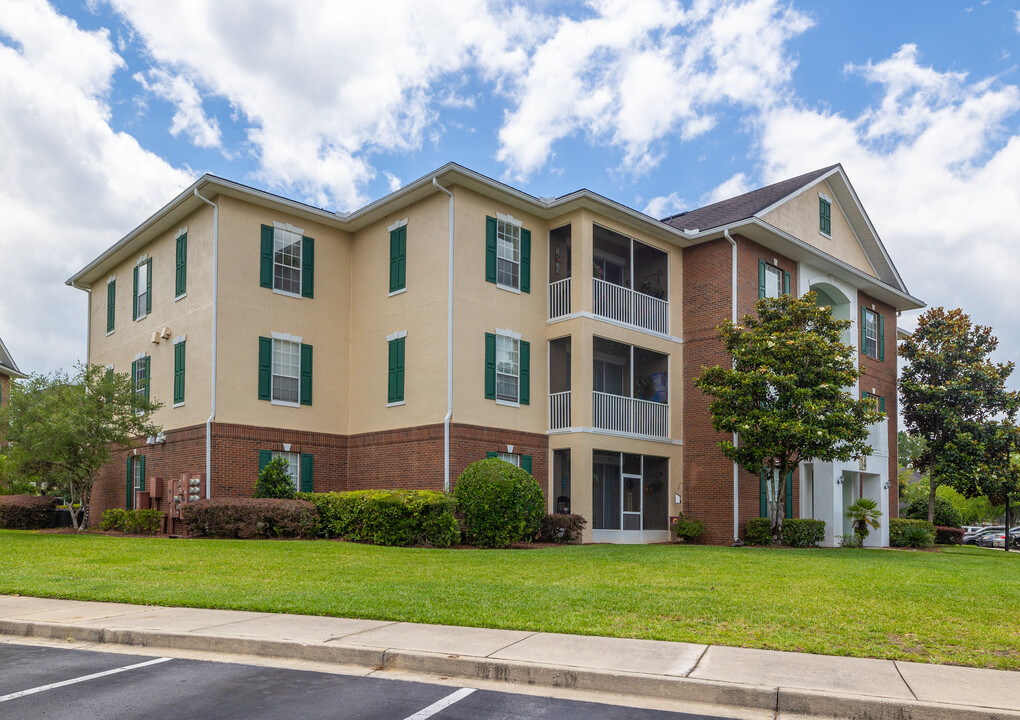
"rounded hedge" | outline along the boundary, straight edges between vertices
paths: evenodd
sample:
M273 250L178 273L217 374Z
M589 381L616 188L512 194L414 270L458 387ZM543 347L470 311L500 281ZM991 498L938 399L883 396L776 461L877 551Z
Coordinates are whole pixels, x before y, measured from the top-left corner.
M545 512L545 499L539 484L528 472L500 459L493 458L474 462L466 468L456 481L454 496L470 541L481 547L504 548L514 542L532 540L539 531Z
M936 496L935 503L933 525L954 528L959 528L962 524L962 518L958 510L947 500ZM906 519L928 520L928 498L919 498L910 503L901 516Z

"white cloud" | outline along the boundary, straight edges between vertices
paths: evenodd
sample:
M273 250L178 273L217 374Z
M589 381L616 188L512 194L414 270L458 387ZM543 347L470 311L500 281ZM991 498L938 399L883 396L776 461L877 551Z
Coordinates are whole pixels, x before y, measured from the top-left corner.
M736 174L709 192L703 200L703 204L711 204L721 200L732 198L745 193L755 188L745 173L741 172Z
M0 133L0 207L4 207L4 232L0 234L0 257L5 258L0 308L4 340L23 370L52 370L54 364L85 355L84 294L63 285L65 280L188 182L188 176L141 147L133 137L110 129L107 97L113 73L124 66L106 31L84 31L40 0L0 0Z
M1014 18L1016 25L1016 30L1020 33L1020 10L1013 10Z
M678 213L688 208L687 202L675 192L665 196L659 196L651 199L646 205L643 211L646 215L659 219Z
M216 117L211 119L205 114L199 93L191 81L180 75L174 75L162 69L156 68L148 71L147 75L138 71L133 76L146 90L175 105L176 110L173 116L170 131L175 138L182 133L187 134L196 146L206 148L220 147L221 141L221 131Z

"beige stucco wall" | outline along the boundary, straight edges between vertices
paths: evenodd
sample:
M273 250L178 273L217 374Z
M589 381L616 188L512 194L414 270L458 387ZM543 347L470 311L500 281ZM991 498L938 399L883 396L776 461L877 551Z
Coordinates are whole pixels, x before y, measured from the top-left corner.
M117 373L130 373L132 363L140 351L150 356L150 398L164 403L164 407L154 414L153 421L165 428L183 427L204 422L209 413L211 355L212 249L212 208L202 207L172 229L161 234L130 259L121 263L93 286L89 298L91 364L112 365ZM152 259L152 311L138 321L132 320L133 270L143 255ZM186 384L184 405L173 408L174 337L186 335ZM176 237L178 228L187 227L187 290L185 296L175 302ZM107 282L110 276L116 276L115 330L107 335ZM152 335L167 327L171 337L153 344Z
M829 184L823 180L765 215L763 219L781 229L786 231L807 243L873 276L877 276L840 207ZM827 238L819 230L819 193L823 193L832 201L831 214L831 237Z

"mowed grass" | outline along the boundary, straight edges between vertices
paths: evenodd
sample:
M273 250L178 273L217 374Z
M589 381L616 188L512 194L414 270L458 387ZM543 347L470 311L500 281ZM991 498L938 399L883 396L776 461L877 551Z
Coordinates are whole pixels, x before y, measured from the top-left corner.
M264 541L180 540L0 531L0 593L135 603L308 614L679 641L1020 670L1020 555L973 548L949 548L937 553L884 550L782 550L688 546L578 546L506 551L403 549L327 541Z

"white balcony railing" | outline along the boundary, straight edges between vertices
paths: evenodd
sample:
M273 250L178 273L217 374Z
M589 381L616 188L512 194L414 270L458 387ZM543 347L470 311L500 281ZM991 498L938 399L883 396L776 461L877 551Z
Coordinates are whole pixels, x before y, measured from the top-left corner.
M571 279L569 277L549 284L549 319L553 319L570 314L571 310L570 294L571 292Z
M571 415L571 391L564 391L550 394L549 419L549 429L554 430L561 429L570 427Z
M869 431L869 444L873 451L873 455L887 457L889 454L887 420L882 420L871 425Z
M667 404L593 391L593 427L599 429L632 435L663 439L669 439L669 405Z
M668 334L669 327L668 314L669 302L593 277L593 311L595 315L662 334Z

